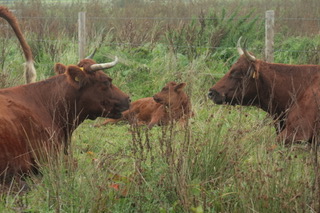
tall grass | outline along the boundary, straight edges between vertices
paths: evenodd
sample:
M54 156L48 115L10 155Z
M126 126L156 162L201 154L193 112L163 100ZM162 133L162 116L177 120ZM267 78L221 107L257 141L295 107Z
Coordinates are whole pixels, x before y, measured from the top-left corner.
M164 4L158 1L145 5L138 1L113 1L112 5L99 1L89 4L74 1L67 5L57 3L49 6L42 1L32 1L30 5L22 1L14 5L22 21L24 30L35 54L40 80L54 74L52 70L54 62L73 64L77 63L76 23L77 11L86 10L89 14L90 41L87 52L101 45L94 59L100 62L112 60L114 55L119 56L120 62L115 68L106 72L114 79L113 83L131 95L133 100L153 95L169 81L187 82L186 89L191 98L195 114L185 129L175 124L164 127L156 127L151 130L122 123L93 129L93 124L102 120L84 122L74 133L68 156L61 154L53 161L41 166L41 175L28 177L29 193L7 189L1 193L0 212L198 212L319 212L316 162L314 150L303 144L285 147L275 142L276 135L270 118L263 111L250 107L215 106L207 97L207 91L229 68L238 56L234 47L239 35L246 32L253 53L262 58L263 28L259 15L264 13L267 3L263 1L249 1L227 6L229 1L201 1L197 4L186 4L176 0L173 4ZM290 52L276 51L275 61L285 63L319 63L319 36L313 36L311 28L308 36L296 38L295 26L287 25L276 44L279 49L294 49ZM3 87L21 84L22 68L23 57L16 40L10 39L11 33L1 31L1 48L1 71L8 78L2 78ZM283 17L300 13L295 8L303 4L310 9L308 16L315 12L318 1L303 2L298 0L291 11L282 9L292 1L268 1L271 6L282 12ZM193 17L185 20L165 19L162 17ZM110 17L135 17L131 19L106 19L106 14ZM163 19L138 19L137 17L159 17ZM51 19L44 18L44 14L51 14ZM34 19L30 22L30 16L43 17ZM210 48L194 48L194 46L206 46ZM248 8L237 11L239 6ZM303 52L312 49L316 52Z
M15 209L19 208L28 211L39 210L43 211L72 212L177 212L246 212L250 211L265 212L298 212L312 210L317 205L312 189L314 180L312 156L305 146L295 146L290 149L275 145L275 132L270 126L270 119L263 120L263 116L259 111L239 107L235 109L228 107L216 107L206 102L207 107L211 107L212 111L204 109L196 104L195 109L200 109L197 116L190 121L190 126L183 128L175 125L166 127L157 127L148 132L144 127L136 128L125 124L109 126L97 130L90 127L94 122L87 122L78 129L73 139L73 157L78 160L78 166L74 167L73 163L65 163L65 157L61 156L60 163L50 164L41 168L42 176L30 179L29 184L32 189L28 194L6 196L12 203L3 203L4 209Z

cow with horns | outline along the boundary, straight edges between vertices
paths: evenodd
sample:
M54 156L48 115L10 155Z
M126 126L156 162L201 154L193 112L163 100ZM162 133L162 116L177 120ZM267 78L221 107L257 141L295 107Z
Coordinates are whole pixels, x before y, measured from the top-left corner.
M92 59L82 59L78 65L72 65L66 66L62 64L56 64L55 69L58 74L46 80L19 86L0 90L0 178L6 180L11 180L13 176L18 176L33 171L37 171L38 161L44 158L51 153L55 153L64 149L66 152L73 131L86 119L96 119L97 117L120 118L123 112L129 108L130 102L129 97L114 85L111 78L103 72L103 69L107 69L112 67L117 63L117 59L111 63L96 64Z
M24 65L24 71L26 82L27 83L31 83L36 81L36 71L34 67L34 64L32 52L30 47L26 41L22 33L17 20L13 13L8 10L9 9L3 6L0 6L0 16L8 22L14 31L19 41L23 51L26 61Z
M258 59L247 51L245 47L241 49L241 37L237 45L240 56L238 60L230 69L209 91L208 97L217 104L248 105L256 106L267 112L273 117L278 135L278 141L288 144L300 141L307 141L311 142L317 135L319 122L320 92L320 65L292 65L276 63L268 63Z

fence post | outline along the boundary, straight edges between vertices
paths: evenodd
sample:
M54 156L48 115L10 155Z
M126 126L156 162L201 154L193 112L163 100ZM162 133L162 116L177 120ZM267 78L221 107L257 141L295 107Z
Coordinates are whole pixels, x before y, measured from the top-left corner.
M85 56L86 37L86 13L84 12L79 12L78 15L78 38L79 56L80 60L84 58Z
M265 31L265 60L268 62L273 62L274 60L274 10L268 10L267 12L266 10L266 14Z

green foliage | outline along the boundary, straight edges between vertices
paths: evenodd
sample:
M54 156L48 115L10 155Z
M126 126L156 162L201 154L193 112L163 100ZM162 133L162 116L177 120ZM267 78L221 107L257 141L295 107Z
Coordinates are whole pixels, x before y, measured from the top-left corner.
M284 41L282 37L278 37L275 43L276 47L275 48L279 50L275 54L276 61L281 63L296 64L320 64L320 36L318 35L312 37L291 37L285 40Z
M240 17L237 10L227 17L226 11L224 8L220 14L216 11L211 11L205 14L202 10L198 18L193 18L190 24L181 24L178 29L174 28L168 30L166 37L167 41L170 45L171 50L176 53L181 53L188 56L189 59L198 57L204 54L209 57L214 55L215 52L218 52L221 59L225 61L229 59L232 55L231 51L227 52L225 51L226 47L233 47L235 42L239 39L240 36L245 36L250 39L253 38L262 38L263 32L259 27L260 25L257 17L252 18L252 12ZM218 50L223 49L222 52Z
M132 37L121 33L124 25L108 32L106 37L100 29L90 31L88 51L100 46L94 58L97 62L108 62L118 55L120 63L115 67L105 72L113 78L114 84L131 96L133 100L150 96L157 92L169 81L187 82L186 90L191 98L195 115L184 128L176 124L165 127L158 127L148 130L144 127L136 128L124 123L97 128L92 127L103 119L84 122L74 133L70 150L70 156L58 155L57 159L42 165L41 170L42 175L28 178L27 181L31 189L27 194L9 189L0 195L0 212L210 212L302 212L319 210L318 202L319 198L316 186L318 165L315 161L316 154L306 145L301 144L290 147L283 147L275 142L275 132L270 118L262 111L252 107L217 106L207 99L208 89L227 72L238 57L235 47L236 42L240 36L248 37L248 48L261 59L264 42L262 24L254 12L243 14L236 10L229 15L227 9L221 11L200 12L189 22L183 22L179 25L169 25L154 24L151 32L145 31L144 36L151 35L153 39L147 42L137 32L135 27L130 28ZM74 26L69 23L70 28L60 31L46 23L42 23L44 27L41 36L36 32L26 34L35 56L38 80L52 76L54 61L66 64L76 64L78 60ZM275 62L300 64L305 63L319 64L319 36L308 37L282 36L278 33L276 39ZM16 41L10 39L1 43L1 74L4 76L0 82L3 87L22 84L22 64L24 60ZM76 9L69 5L64 9L57 4L57 8L75 13ZM115 43L115 41L141 41L127 45ZM125 8L129 1L120 1L121 7ZM95 11L103 12L103 8L99 8ZM88 12L91 7L98 5L88 5ZM83 6L74 4L78 9Z

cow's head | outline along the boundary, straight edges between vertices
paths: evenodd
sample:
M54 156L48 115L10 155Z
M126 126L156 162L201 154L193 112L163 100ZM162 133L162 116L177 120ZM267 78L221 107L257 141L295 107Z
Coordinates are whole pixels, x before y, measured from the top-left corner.
M212 100L217 104L221 104L225 103L233 105L237 104L244 105L252 105L256 101L257 93L257 82L259 79L258 64L259 64L256 58L248 52L245 48L241 48L240 45L241 37L238 41L237 47L240 57L235 64L233 64L230 70L209 90L208 97Z
M75 92L71 95L75 96L78 112L90 119L94 119L98 117L120 118L122 115L121 113L129 108L130 102L130 97L112 84L112 79L101 70L113 67L117 62L117 58L113 62L101 64L96 64L92 59L83 59L77 66L73 65L67 66L60 64L55 64L55 71L59 74L63 74L67 76L67 81L71 86Z
M187 96L183 90L186 85L186 83L181 83L177 84L176 82L170 82L166 84L166 85L161 91L153 96L153 99L158 103L160 103L167 106L171 106L180 101Z

